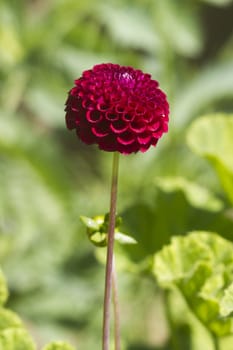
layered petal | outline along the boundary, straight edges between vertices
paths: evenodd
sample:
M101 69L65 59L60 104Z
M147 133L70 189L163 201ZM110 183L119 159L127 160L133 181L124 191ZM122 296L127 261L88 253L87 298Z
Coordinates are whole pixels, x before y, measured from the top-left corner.
M83 72L80 78L75 80L75 85L69 92L66 104L66 124L68 129L75 129L78 136L85 144L97 144L100 149L111 152L116 151L125 154L135 153L139 151L144 152L150 148L150 146L155 146L162 135L168 131L169 107L165 93L160 89L157 81L153 80L149 74L145 74L141 71L128 67L110 63L96 65L91 69Z

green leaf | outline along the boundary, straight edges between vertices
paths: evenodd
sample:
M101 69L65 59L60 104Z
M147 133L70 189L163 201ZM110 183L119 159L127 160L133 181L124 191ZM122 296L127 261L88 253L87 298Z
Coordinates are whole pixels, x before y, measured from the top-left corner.
M183 192L190 204L197 208L207 209L207 210L215 212L223 209L223 202L217 198L207 189L193 182L189 181L184 178L180 177L160 177L155 180L156 185L164 191L167 192L183 191Z
M80 216L81 221L82 221L87 228L95 231L100 229L100 227L103 223L104 221L102 216L97 217L93 218L88 217L84 216Z
M233 283L231 283L229 287L224 291L224 295L221 301L220 307L221 315L225 317L231 315L233 311Z
M27 330L21 329L7 329L1 332L0 333L0 350L35 350L36 348L34 343L31 338L26 331Z
M58 342L53 342L47 345L42 349L44 350L74 350L74 347L68 344L68 343L57 341Z
M204 116L195 121L188 130L187 139L188 144L193 151L199 155L207 159L214 167L221 181L222 185L225 190L227 195L233 204L233 128L233 114L215 114Z
M174 237L170 245L164 247L160 252L155 255L153 271L157 278L158 282L162 288L178 288L192 311L195 315L210 331L219 336L227 335L233 333L233 318L229 316L231 308L227 306L228 314L224 308L229 302L229 297L231 290L227 291L233 278L232 268L233 266L233 244L214 233L197 231L189 233L186 237Z
M5 278L0 268L0 306L4 304L6 301L8 297L8 291L6 283Z
M8 309L0 308L0 332L5 329L10 328L15 328L22 327L22 323L18 315Z
M137 244L137 241L132 237L120 232L115 232L115 237L114 235L115 240L124 245L131 244Z
M232 220L230 214L227 217L224 209L217 212L203 207L205 206L213 208L213 204L209 205L211 201L202 203L201 209L199 200L194 207L184 190L180 190L168 191L159 186L153 187L153 183L148 189L148 194L140 192L139 196L137 196L132 204L123 212L124 232L132 232L138 244L122 246L124 251L131 263L135 262L135 268L145 259L152 256L166 244L168 244L172 236L176 235L183 234L189 230L195 230L218 231L227 239L232 240Z

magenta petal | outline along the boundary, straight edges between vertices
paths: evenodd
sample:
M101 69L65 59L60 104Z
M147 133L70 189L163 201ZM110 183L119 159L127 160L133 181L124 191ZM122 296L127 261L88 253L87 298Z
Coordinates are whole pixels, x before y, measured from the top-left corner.
M141 134L141 135L137 137L137 139L140 145L144 145L149 143L151 141L152 135L150 134Z
M119 121L112 122L110 126L111 130L115 133L117 134L125 132L129 127L129 125L123 121L121 120L117 120Z
M121 153L126 155L128 154L135 153L139 151L139 147L138 143L134 142L134 143L126 145L120 144L122 143L117 143L117 148L116 150Z
M82 107L86 110L95 110L95 106L93 102L94 101L92 101L88 99L84 99L82 102Z
M105 114L105 118L110 121L117 121L119 119L119 115L116 113L110 112L106 112Z
M90 129L86 128L87 129L82 129L78 128L77 127L76 132L78 136L84 143L89 144L95 144L97 140L97 137L92 133Z
M136 134L141 133L145 131L147 127L145 124L146 123L140 122L138 122L134 121L130 123L129 126L130 130L136 133Z
M97 123L101 121L103 117L100 113L99 111L91 110L93 111L88 110L86 114L86 118L88 122L93 123Z
M102 126L98 124L98 125L95 126L91 128L91 130L96 137L100 137L101 138L108 135L109 133L109 132L106 127L103 128Z
M148 129L147 130L154 132L160 128L161 122L159 121L155 121L155 122L149 125L148 124Z
M116 113L120 113L120 114L125 112L125 106L120 104L117 104L115 108L116 112Z
M76 128L80 121L78 117L78 116L77 112L75 112L67 110L66 117L65 116L66 122L66 124L67 128L71 130L72 129Z
M125 145L129 145L135 142L135 138L131 133L127 132L124 133L122 133L119 137L118 135L117 140L120 144Z
M140 151L142 152L146 152L149 148L151 145L150 141L149 143L141 145L140 146Z

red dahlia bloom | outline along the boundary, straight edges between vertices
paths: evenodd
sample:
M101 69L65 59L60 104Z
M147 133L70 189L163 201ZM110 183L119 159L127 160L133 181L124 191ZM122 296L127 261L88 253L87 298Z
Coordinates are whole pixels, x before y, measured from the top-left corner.
M81 78L75 80L75 86L69 91L69 95L66 104L66 124L68 129L75 129L79 138L86 144L97 144L100 149L107 151L117 151L124 154L128 154L140 151L144 152L151 146L155 146L162 134L168 131L169 107L166 96L159 88L158 81L152 80L150 74L145 74L141 71L132 68L109 63L96 65L90 70L84 71Z

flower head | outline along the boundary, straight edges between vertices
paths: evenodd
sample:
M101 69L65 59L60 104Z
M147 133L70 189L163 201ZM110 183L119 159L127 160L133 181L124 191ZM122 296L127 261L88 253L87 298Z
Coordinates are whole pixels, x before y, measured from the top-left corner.
M151 76L133 68L110 63L96 65L90 70L84 71L81 77L75 81L75 86L69 91L69 95L66 104L66 124L68 129L75 129L79 138L86 144L97 144L100 149L107 151L117 151L124 154L128 154L140 151L144 152L151 146L156 146L159 139L163 134L168 131L169 107L166 96L160 89L157 81L151 79Z

